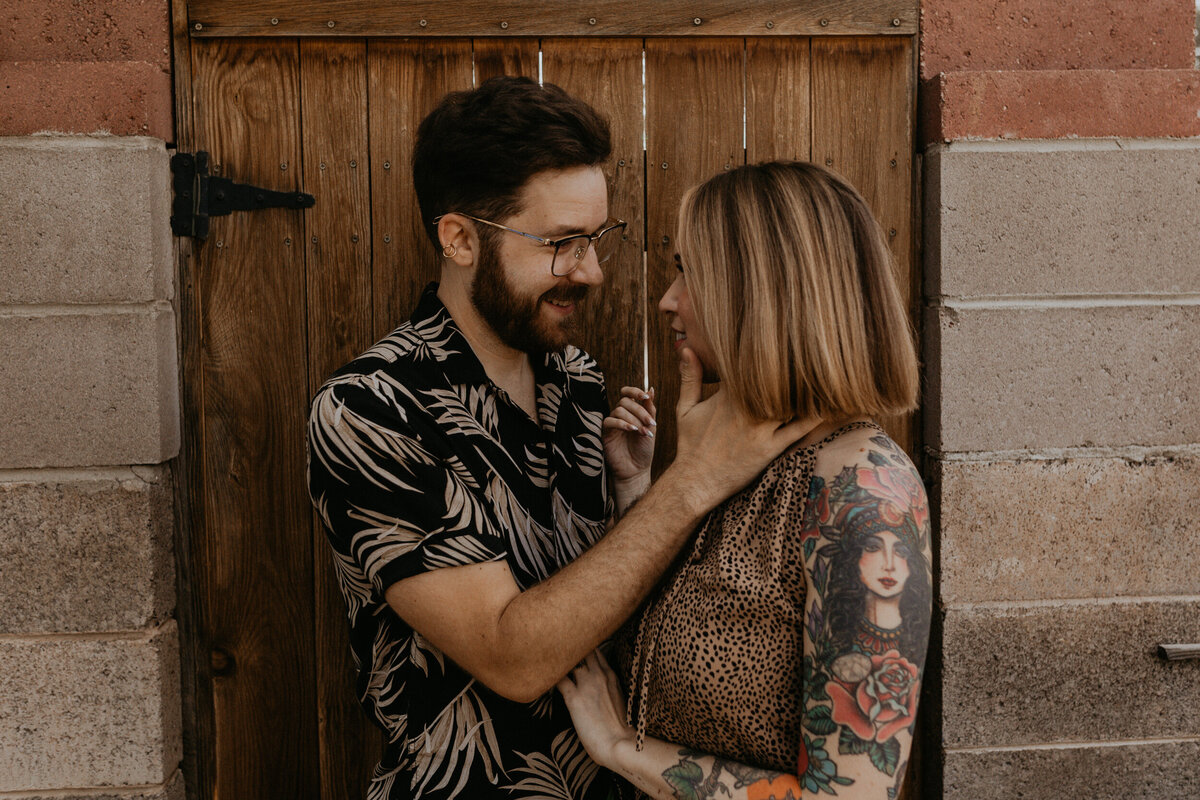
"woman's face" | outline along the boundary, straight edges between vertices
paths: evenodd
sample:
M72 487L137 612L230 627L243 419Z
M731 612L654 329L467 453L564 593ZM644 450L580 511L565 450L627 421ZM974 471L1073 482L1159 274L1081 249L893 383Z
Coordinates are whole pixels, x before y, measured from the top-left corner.
M859 561L859 569L861 581L870 592L882 598L889 598L897 596L902 592L909 576L909 551L906 545L900 542L897 536L888 530L865 537Z
M691 304L681 262L676 254L676 267L678 271L674 281L660 300L658 307L666 316L675 338L674 347L677 353L685 346L691 349L698 357L703 371L704 380L708 382L719 380L716 370L716 361L708 341Z

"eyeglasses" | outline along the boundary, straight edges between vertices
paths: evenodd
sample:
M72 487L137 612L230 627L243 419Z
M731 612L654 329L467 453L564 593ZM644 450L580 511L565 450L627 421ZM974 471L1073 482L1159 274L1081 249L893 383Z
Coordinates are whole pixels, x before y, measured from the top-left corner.
M451 212L483 224L525 237L538 242L542 247L554 247L551 264L551 274L557 277L563 277L572 273L580 264L586 256L589 249L594 247L598 263L603 264L611 258L621 243L627 222L617 219L608 221L603 228L591 234L577 234L557 239L550 239L525 232L497 223L460 212ZM431 221L435 226L445 215L441 215Z

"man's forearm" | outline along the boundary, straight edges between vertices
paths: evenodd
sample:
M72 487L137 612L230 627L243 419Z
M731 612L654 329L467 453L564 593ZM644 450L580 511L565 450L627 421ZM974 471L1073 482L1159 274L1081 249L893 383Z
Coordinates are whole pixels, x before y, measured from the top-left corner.
M684 480L669 469L605 537L573 562L545 580L514 597L503 610L496 632L504 652L504 669L517 688L514 699L533 699L545 692L630 617L658 581L712 505L689 492Z

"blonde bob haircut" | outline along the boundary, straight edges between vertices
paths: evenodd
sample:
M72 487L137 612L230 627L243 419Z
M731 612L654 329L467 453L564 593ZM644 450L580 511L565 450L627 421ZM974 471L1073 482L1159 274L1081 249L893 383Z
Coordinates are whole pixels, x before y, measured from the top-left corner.
M754 418L779 420L818 416L824 419L902 414L915 408L919 380L912 328L893 275L892 262L882 231L860 194L848 182L822 167L802 162L772 162L739 167L719 174L687 192L681 205L677 238L687 290L699 324L711 347L722 386L736 404Z

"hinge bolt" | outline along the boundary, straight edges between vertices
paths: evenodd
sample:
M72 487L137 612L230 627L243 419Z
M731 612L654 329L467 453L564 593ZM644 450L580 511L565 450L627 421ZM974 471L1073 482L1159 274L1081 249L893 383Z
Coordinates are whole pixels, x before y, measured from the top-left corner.
M509 25L510 24L506 21L502 21L500 24L501 29L508 29Z
M311 237L311 242L316 245L318 241L318 237L314 235L314 236Z
M356 168L357 164L356 160L350 160L349 165L352 168Z
M699 17L697 17L693 19L693 25L696 26L700 26L702 23L702 19Z
M770 30L774 28L774 22L772 21L767 21L765 27Z
M277 18L272 18L270 21L273 26L275 26L279 24L279 19Z
M357 243L359 240L359 236L356 234L352 234L351 238L352 242Z
M891 23L893 27L899 27L901 24L901 20L898 18L893 18L893 19Z
M597 19L594 17L588 19L588 24L593 26L597 24Z
M384 235L383 238L384 243L390 243L391 239L390 235Z
M332 28L334 28L336 24L334 20L329 20L327 23L327 27Z
M280 169L285 171L287 168L287 163L285 162L281 162L280 165Z
M626 160L622 159L618 161L618 166L623 168L626 164Z
M193 25L195 31L201 31L203 28L203 24L198 22Z
M285 246L289 246L292 244L292 240L290 237L286 237L284 241Z
M386 170L390 170L390 161L385 161L382 167Z
M897 167L897 163L898 163L896 159L891 159L890 162L890 167L894 168Z
M669 166L668 162L662 162L660 167L664 170L668 170Z
M827 157L824 162L826 166L832 166L833 164L833 160L831 157Z
M828 27L829 23L828 19L820 19L819 24L823 27Z
M424 27L423 28L428 26L428 21L422 18L419 22L420 27Z

